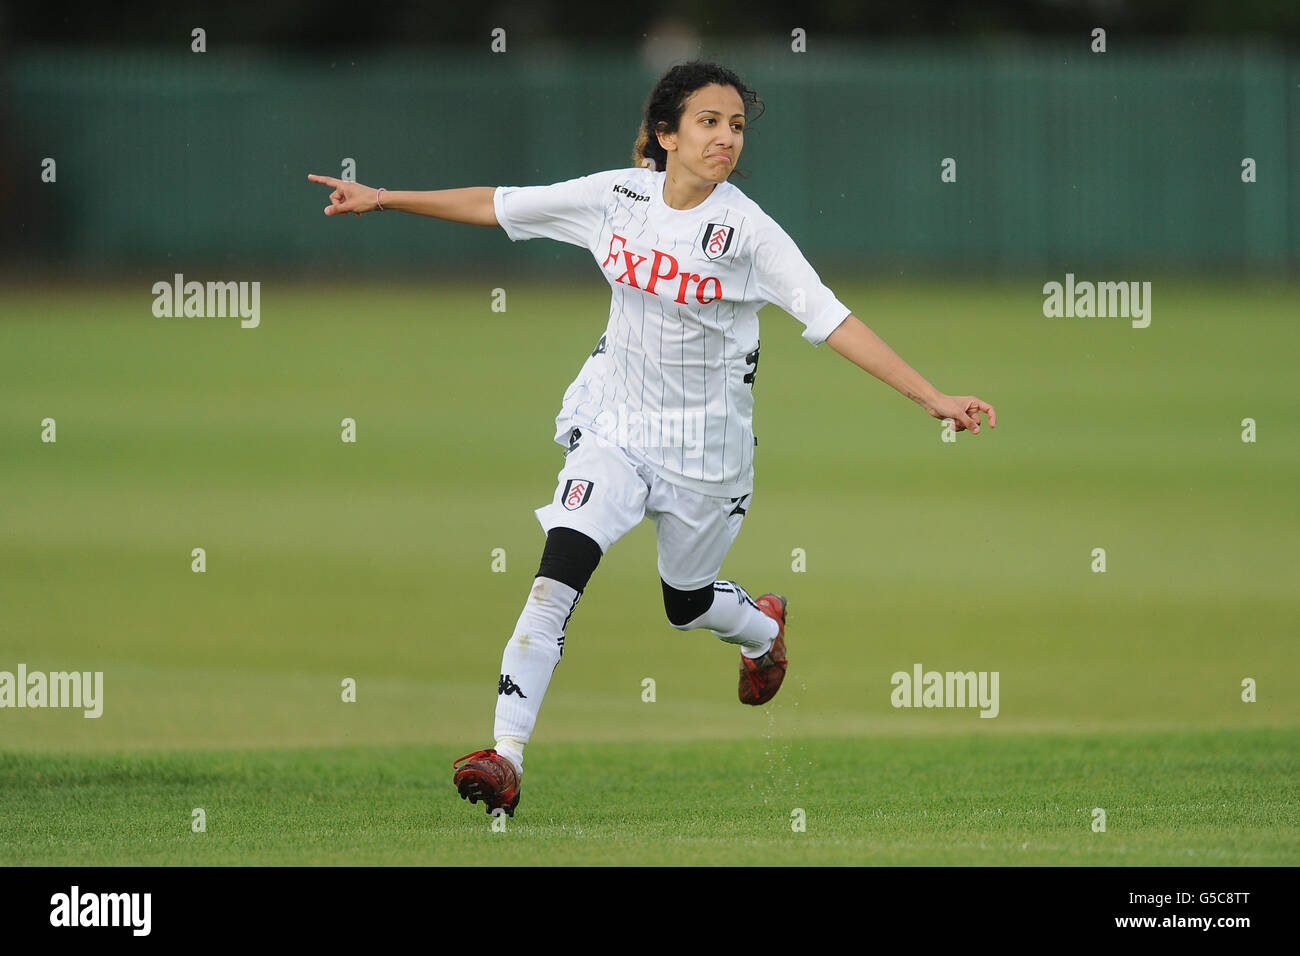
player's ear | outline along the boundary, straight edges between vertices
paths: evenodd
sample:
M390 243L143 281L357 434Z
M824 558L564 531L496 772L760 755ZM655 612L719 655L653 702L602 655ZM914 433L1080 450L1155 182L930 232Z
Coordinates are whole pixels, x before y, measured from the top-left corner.
M676 133L666 133L661 130L656 129L655 134L660 145L666 150L674 150L676 147Z

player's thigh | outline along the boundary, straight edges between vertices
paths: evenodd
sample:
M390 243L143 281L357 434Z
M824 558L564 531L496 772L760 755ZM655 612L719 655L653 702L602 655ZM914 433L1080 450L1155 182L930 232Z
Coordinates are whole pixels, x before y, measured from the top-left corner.
M658 568L661 579L678 590L695 590L712 584L717 578L726 555L739 533L751 495L733 499L708 496L664 482L660 478L652 491L647 512L655 521L658 550Z
M534 512L546 533L555 527L569 527L595 540L603 552L639 523L645 515L645 506L650 487L637 471L636 465L620 448L584 433L575 445L571 445L557 479L557 485L551 502Z

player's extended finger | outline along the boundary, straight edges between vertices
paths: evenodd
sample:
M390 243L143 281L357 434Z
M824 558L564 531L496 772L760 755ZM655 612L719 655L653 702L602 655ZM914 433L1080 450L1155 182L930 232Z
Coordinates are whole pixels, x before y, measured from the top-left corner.
M342 186L342 182L336 178L314 174L308 174L309 181L324 184L332 187L337 188Z
M967 407L969 412L972 408L988 413L990 427L996 427L996 413L994 407L990 404L973 396L971 397L972 405Z

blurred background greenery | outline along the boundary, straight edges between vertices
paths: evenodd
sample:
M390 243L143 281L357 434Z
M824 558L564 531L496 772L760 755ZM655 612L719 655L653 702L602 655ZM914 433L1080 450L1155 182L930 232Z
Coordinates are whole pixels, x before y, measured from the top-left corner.
M105 670L105 717L30 711L0 713L0 747L83 748L487 741L500 653L534 572L542 538L531 509L547 501L561 458L549 435L561 394L604 326L609 294L584 251L550 242L511 243L499 232L393 215L331 221L307 172L339 175L350 158L362 183L412 188L552 182L628 163L645 95L667 63L701 54L741 70L768 106L747 137L739 185L783 225L841 298L942 389L994 401L1001 427L944 445L932 420L825 349L809 349L786 314L765 310L755 505L724 571L754 589L790 592L793 676L775 707L809 733L1295 726L1297 717L1295 290L1300 248L1300 60L1294 4L1114 3L812 6L791 17L759 3L741 21L711 5L663 5L646 21L593 4L367 8L335 4L4 8L0 26L0 668ZM611 551L576 616L538 732L545 739L731 737L770 730L769 717L735 705L734 649L663 621L648 524ZM929 667L1002 671L1000 718L890 709L889 674L919 661ZM1152 281L1152 323L1043 317L1041 286L1070 272L1085 280ZM153 317L153 284L186 279L261 282L261 324ZM342 678L359 680L357 707L339 706ZM1259 703L1240 702L1242 678L1260 680ZM640 681L658 679L658 705L641 704ZM1108 573L1090 573L1092 548L1108 549ZM358 421L356 445L338 440L343 417ZM208 572L190 572L192 548L207 548ZM58 443L38 440L44 417L57 419ZM1259 423L1256 444L1239 440L1245 417ZM491 549L505 548L507 572L491 572ZM957 182L940 181L942 159L956 159ZM1091 52L1093 28L1106 28L1107 52ZM508 290L507 312L490 310L495 287ZM791 571L792 549L806 549L807 573ZM490 52L494 28L506 30L506 53ZM806 30L806 52L791 51L793 29Z

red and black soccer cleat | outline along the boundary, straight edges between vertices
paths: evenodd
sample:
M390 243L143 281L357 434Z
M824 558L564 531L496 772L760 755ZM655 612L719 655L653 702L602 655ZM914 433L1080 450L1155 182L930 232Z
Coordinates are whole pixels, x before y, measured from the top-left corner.
M756 706L767 703L775 696L783 681L787 668L787 658L784 638L787 601L783 596L768 593L760 597L756 602L760 610L779 624L779 631L769 651L756 660L741 655L739 681L739 698L742 703Z
M453 781L462 799L468 799L472 804L482 800L489 815L500 808L512 817L520 798L520 776L511 761L491 748L470 753L453 762L454 776Z

